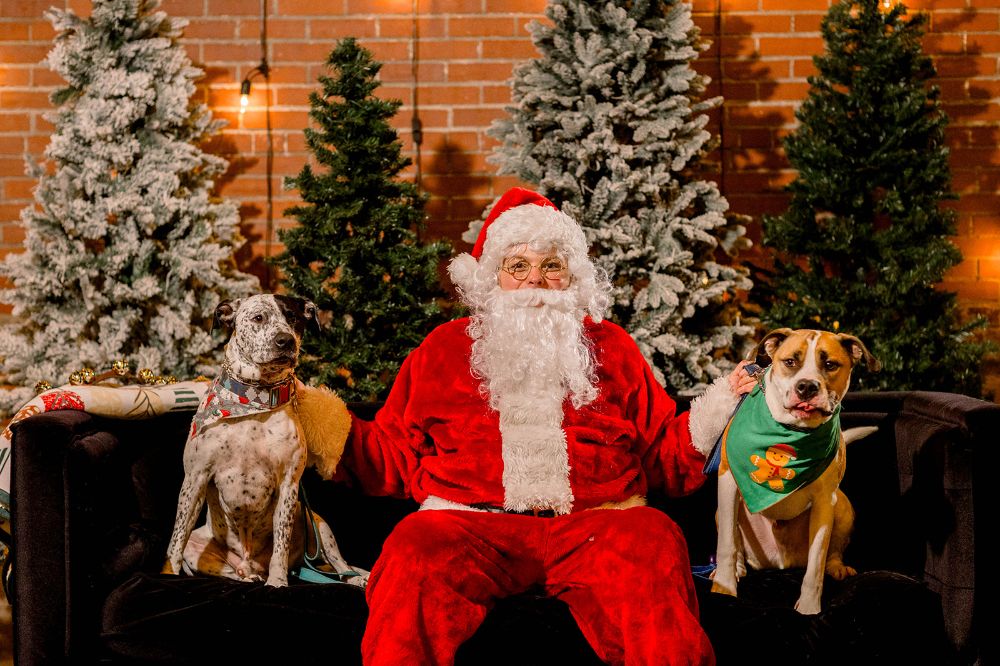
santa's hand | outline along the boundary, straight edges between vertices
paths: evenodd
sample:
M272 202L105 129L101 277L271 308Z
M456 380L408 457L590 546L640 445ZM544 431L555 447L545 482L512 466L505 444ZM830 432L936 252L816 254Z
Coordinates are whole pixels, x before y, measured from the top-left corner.
M743 369L750 363L743 359L728 377L729 386L731 391L738 396L751 392L757 382L756 376L748 373Z

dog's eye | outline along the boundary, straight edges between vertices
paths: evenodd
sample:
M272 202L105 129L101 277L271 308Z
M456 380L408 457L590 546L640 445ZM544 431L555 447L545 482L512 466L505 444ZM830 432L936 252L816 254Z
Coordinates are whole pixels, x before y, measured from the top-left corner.
M832 372L839 368L840 364L836 362L832 361L827 361L824 363L824 367L827 371Z
M251 317L252 321L256 323L260 323L264 321L264 317L262 314L258 314Z
M783 361L783 364L787 367L791 368L796 366L797 364L796 360L793 358L788 358Z

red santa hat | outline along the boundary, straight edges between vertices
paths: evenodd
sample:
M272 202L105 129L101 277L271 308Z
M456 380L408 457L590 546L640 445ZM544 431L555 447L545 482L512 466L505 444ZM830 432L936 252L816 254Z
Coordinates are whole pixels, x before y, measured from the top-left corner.
M553 246L571 257L587 257L587 242L582 229L578 223L560 210L545 197L531 190L516 187L507 191L496 203L485 220L471 253L458 254L449 265L449 272L454 282L461 288L465 287L479 270L495 271L508 248L516 244L543 245Z
M485 220L471 254L477 261L482 256L487 237L487 233L494 223L507 212L519 207L529 205L543 206L556 209L555 205L542 195L524 188L516 187L507 191L496 203ZM510 221L511 215L504 218L505 225Z

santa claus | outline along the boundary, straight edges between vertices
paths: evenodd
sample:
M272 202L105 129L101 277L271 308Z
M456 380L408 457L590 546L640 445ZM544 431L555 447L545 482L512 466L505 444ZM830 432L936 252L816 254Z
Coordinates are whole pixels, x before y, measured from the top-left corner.
M659 383L628 333L603 318L610 303L610 282L589 258L582 227L539 194L519 188L507 192L493 208L471 253L456 256L448 270L472 316L439 326L405 360L385 404L371 423L354 418L344 451L319 462L329 474L339 459L371 494L413 497L422 509L401 521L387 540L366 587L370 613L362 648L365 665L452 664L457 648L476 631L495 599L534 588L566 601L590 645L602 659L611 664L707 664L715 659L700 622L683 534L665 513L645 506L644 496L651 487L682 496L703 484L702 464L739 398L754 382L739 370L717 382L682 415ZM303 394L302 410L318 414L333 408L333 394L311 391Z

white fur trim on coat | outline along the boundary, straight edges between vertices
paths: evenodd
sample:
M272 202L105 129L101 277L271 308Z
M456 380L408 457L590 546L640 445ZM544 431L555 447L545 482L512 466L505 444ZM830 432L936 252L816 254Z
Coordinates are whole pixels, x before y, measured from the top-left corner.
M569 480L568 443L562 427L562 400L552 396L549 400L539 397L524 396L518 400L502 400L498 410L502 443L503 472L502 479L505 492L504 508L513 511L526 511L534 509L552 509L559 514L566 514L572 511L573 497Z
M429 495L419 507L419 511L430 510L457 510L477 512L486 512L485 509L476 508L468 505L456 502L432 495Z
M707 457L728 423L737 404L739 399L730 388L727 375L716 379L703 394L693 401L690 409L689 428L694 448Z

